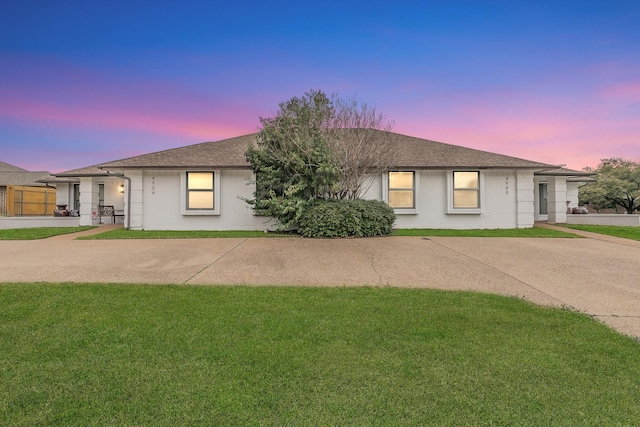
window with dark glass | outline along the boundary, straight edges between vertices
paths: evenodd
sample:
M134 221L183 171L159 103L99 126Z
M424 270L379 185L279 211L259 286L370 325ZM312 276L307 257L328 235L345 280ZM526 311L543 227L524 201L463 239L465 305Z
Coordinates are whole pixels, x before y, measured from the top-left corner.
M73 204L72 209L79 210L80 208L80 184L73 184Z
M453 209L476 209L480 208L480 173L476 171L453 171Z
M192 210L214 210L214 172L187 172L187 195L186 199L187 209Z
M548 214L548 209L547 188L547 183L540 183L539 186L539 206L540 214L544 215Z
M391 208L415 208L415 172L411 171L396 171L388 173L388 203Z

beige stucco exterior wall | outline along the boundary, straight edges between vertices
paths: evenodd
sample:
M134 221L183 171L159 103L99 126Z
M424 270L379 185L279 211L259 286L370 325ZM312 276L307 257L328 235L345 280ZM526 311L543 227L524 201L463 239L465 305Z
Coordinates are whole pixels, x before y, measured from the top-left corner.
M215 214L200 215L191 213L185 214L183 207L184 179L185 170L151 170L147 171L127 171L126 176L132 181L127 186L128 196L121 199L123 211L130 213L129 226L133 229L162 230L266 230L275 228L274 223L267 218L254 215L244 199L252 198L253 186L250 182L252 175L251 170L215 170L216 177L219 181L218 202L219 211ZM532 172L511 170L481 170L481 210L477 213L452 213L448 205L451 194L448 176L453 171L435 170L415 170L416 205L414 210L396 210L397 218L395 226L399 228L441 228L462 229L485 228L524 228L533 226L536 213L536 184ZM372 177L364 198L387 201L386 173L380 176ZM561 202L562 210L555 219L565 211L567 194L566 184L563 191L564 178L560 178L555 185L556 199ZM85 183L83 188L93 191L93 187ZM114 190L120 184L114 181Z
M184 170L168 171L149 171L128 172L127 176L131 179L131 228L151 230L265 230L274 228L272 221L267 218L254 215L244 199L253 196L253 185L248 185L252 175L251 170L215 170L215 177L220 180L218 198L219 214L210 214L184 213L182 207L184 190L182 186Z
M396 228L439 228L462 229L505 228L533 227L533 173L518 174L513 170L489 170L481 171L481 213L450 213L448 206L451 194L447 177L453 171L435 170L415 170L416 192L415 209L396 209ZM366 194L365 198L387 201L387 193L386 173L379 177Z

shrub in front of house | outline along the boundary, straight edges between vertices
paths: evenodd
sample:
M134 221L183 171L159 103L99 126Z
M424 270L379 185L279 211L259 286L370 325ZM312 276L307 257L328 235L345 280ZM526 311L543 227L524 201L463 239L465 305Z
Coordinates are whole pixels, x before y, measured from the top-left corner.
M393 209L383 202L372 200L332 200L319 200L315 202L302 213L298 223L298 233L305 237L323 237L327 238L344 237L367 237L391 234L395 218Z

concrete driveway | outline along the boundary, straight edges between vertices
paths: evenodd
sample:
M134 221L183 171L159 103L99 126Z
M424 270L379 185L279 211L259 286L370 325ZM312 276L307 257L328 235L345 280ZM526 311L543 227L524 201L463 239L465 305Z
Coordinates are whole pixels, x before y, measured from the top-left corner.
M0 282L77 282L187 284L197 285L224 284L330 286L396 286L478 291L520 297L538 304L568 307L591 315L623 333L640 338L640 242L583 233L588 238L578 239L400 237L387 237L363 239L325 240L286 238L138 240L75 240L77 233L36 241L0 241ZM109 225L85 233L105 232Z

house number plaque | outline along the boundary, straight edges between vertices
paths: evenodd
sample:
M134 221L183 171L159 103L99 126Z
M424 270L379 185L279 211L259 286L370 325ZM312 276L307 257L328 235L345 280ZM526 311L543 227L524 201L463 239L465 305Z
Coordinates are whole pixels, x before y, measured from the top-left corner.
M509 193L509 177L507 177L509 176L505 177L505 194L508 195Z
M152 194L155 194L155 176L152 176L152 182L151 180L152 188L151 186L152 192Z

